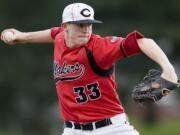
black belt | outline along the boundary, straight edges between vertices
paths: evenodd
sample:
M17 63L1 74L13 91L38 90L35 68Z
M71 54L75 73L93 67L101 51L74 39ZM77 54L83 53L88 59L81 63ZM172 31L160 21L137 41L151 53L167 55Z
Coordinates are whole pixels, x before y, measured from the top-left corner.
M110 119L104 119L99 121L93 122L83 123L79 123L75 122L65 121L65 127L77 129L84 130L91 130L100 128L106 126L113 124L112 123ZM94 123L94 128L93 126Z

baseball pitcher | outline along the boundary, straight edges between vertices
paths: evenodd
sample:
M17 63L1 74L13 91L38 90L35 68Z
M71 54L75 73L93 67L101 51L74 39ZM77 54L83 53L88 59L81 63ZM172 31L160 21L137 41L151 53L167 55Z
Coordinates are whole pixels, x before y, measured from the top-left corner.
M73 3L65 7L62 16L62 22L61 26L52 28L45 30L33 32L21 32L15 29L7 29L2 32L1 36L1 40L10 45L30 43L54 43L54 78L57 91L57 95L59 99L60 113L64 121L64 130L62 135L136 135L140 134L130 125L127 119L126 114L117 94L117 88L115 80L115 70L114 63L126 58L143 52L148 57L157 63L162 69L160 77L175 85L179 85L177 76L173 67L164 53L152 39L145 38L140 32L136 31L130 33L125 37L108 36L104 37L92 33L92 24L97 23L103 23L100 21L94 19L94 11L92 7L83 3Z

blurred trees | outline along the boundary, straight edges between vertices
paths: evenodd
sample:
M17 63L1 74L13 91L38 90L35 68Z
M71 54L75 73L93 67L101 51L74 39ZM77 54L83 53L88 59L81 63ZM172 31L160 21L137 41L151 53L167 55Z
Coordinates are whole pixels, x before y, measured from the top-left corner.
M60 124L58 116L58 103L52 74L53 54L53 45L29 45L7 46L1 41L0 52L0 60L1 64L0 69L0 108L0 129L14 131L19 133L28 132L40 132L44 134L55 134L57 130L61 129L59 126ZM135 29L141 32L147 37L155 39L156 41L167 54L174 66L175 65L176 70L180 75L180 60L179 62L180 54L179 55L180 47L180 26L180 1L178 0L154 0L150 1L140 0L120 0L106 1L102 0L94 1L80 0L77 2L84 2L91 5L96 10L95 17L96 18L103 21L103 25L94 25L94 32L103 36L109 35L124 36ZM75 0L56 0L52 1L46 0L18 0L14 1L10 0L0 0L0 32L4 29L13 27L23 31L33 31L45 29L60 25L61 21L61 15L64 7ZM117 79L121 101L127 108L132 86L151 68L159 68L159 67L143 55L140 55L135 57L123 60L116 65L117 69Z

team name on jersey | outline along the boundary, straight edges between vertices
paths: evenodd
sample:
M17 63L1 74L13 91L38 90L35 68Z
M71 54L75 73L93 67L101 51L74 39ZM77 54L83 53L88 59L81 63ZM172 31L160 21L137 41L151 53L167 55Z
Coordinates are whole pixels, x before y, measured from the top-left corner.
M68 64L66 63L68 62L64 61L61 66L57 61L54 61L54 78L59 80L60 81L70 81L80 78L84 73L84 69L85 71L84 65L79 63L80 62L77 62L73 64Z

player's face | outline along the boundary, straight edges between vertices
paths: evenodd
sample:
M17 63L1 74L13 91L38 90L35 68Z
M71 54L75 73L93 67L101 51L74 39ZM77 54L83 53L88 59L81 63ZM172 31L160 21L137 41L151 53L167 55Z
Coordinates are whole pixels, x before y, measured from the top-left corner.
M79 47L85 45L89 40L92 33L92 24L74 24L68 23L67 25L66 23L65 31L67 36L66 37L68 38L66 38L73 48L74 47Z

